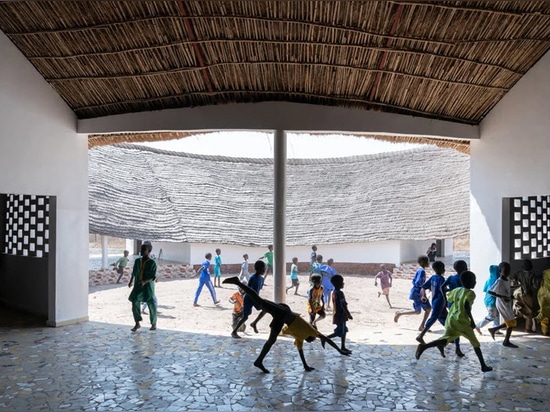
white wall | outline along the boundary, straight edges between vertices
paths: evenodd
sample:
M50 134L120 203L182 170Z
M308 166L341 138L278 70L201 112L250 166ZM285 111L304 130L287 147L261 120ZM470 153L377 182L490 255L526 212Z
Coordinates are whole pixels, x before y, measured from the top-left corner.
M435 239L431 240L404 240L399 242L400 251L399 257L400 263L409 262L417 262L418 257L421 255L425 255L427 250L435 240Z
M2 32L0 32L0 137L2 144L0 154L0 192L7 193L51 195L57 196L57 224L56 283L55 316L48 321L53 325L88 318L88 244L87 137L76 135L76 116Z
M200 264L204 259L204 255L209 252L215 255L215 248L220 248L223 264L236 264L241 263L243 254L247 252L251 265L267 251L267 247L251 247L236 245L202 244L197 243L191 244L168 242L153 242L157 257L161 247L163 249L162 258L188 264ZM381 262L399 264L399 241L386 241L360 244L355 243L331 245L318 245L317 253L323 255L324 261L332 257L336 262L361 263ZM297 246L295 247L287 247L285 251L285 260L290 263L293 257L297 257L300 262L309 262L311 250L311 246Z
M491 264L499 264L501 256L502 198L529 195L550 195L550 179L548 179L548 167L550 156L550 53L547 53L508 93L487 116L480 125L480 140L471 142L471 219L470 250L471 268L479 276L476 290L478 297L477 306L483 308L482 297L482 287L488 276L488 269Z

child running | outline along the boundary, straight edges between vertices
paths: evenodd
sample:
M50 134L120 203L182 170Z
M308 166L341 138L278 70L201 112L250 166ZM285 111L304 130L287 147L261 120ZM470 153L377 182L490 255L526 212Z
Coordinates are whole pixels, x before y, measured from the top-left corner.
M220 287L221 289L221 268L222 262L221 253L221 249L217 248L215 251L216 255L214 259L214 287Z
M320 274L313 274L311 277L312 286L310 288L308 292L308 297L307 308L310 318L310 322L313 327L317 328L316 323L321 320L325 319L326 315L325 311L325 307L323 294L322 277ZM318 319L315 318L318 316Z
M337 274L331 277L331 282L334 287L334 291L332 295L333 303L333 323L336 327L333 333L327 336L328 338L339 337L341 338L341 345L340 349L343 354L351 354L353 351L346 349L346 337L348 330L347 325L346 327L347 320L354 320L349 311L346 299L342 290L344 287L344 278L340 275Z
M447 315L446 304L446 299L443 291L442 286L445 281L444 275L445 271L445 266L443 262L439 261L434 261L431 268L434 270L435 274L430 277L422 286L421 293L425 296L425 290L429 289L431 290L432 302L431 301L432 308L430 316L425 323L424 327L420 334L415 339L420 343L424 344L424 336L437 320L444 326Z
M129 251L124 249L123 256L118 259L113 265L114 266L116 271L119 275L116 282L118 284L120 281L124 273L124 270L127 266L129 262Z
M382 295L385 296L390 309L392 308L392 306L389 297L390 288L392 287L392 273L387 269L385 264L380 264L380 271L375 277L375 287L378 286L378 279L380 282L381 292L378 292L378 298Z
M297 262L298 264L298 259L299 258L295 257L292 259L292 263L290 269L290 278L292 283L291 286L287 287L286 289L286 293L288 293L288 290L293 288L294 286L295 288L294 296L298 294L299 282L298 269Z
M443 295L446 297L447 293L454 289L462 286L460 275L464 272L468 270L467 262L463 260L458 260L453 263L453 268L456 273L448 277L445 281L442 286ZM457 356L461 357L465 356L460 347L460 338L458 337L455 341L455 352ZM450 301L446 303L448 310L452 304Z
M242 288L246 294L257 307L261 308L263 312L269 313L273 318L270 324L270 334L262 349L260 354L254 363L254 365L265 373L269 373L269 370L264 367L263 362L280 333L294 337L295 341L294 343L298 350L304 369L309 372L315 369L309 366L305 359L303 351L303 345L304 341L312 342L315 338L319 338L323 347L328 343L343 355L349 355L350 352L343 351L328 337L322 334L314 328L298 314L292 311L288 305L282 303L278 304L260 297L255 290L240 282L236 276L225 279L223 283L235 284Z
M506 328L505 337L503 341L503 346L513 348L518 348L518 346L510 342L510 338L512 333L513 328L517 325L517 321L513 312L512 305L510 281L509 279L510 271L510 264L507 262L501 262L498 267L500 276L491 288L488 293L496 297L496 305L499 313L504 322L498 326L488 329L494 341L496 332L501 329Z
M413 301L413 311L397 312L394 317L394 321L396 324L401 316L412 315L417 315L421 313L421 310L424 310L424 317L418 329L419 331L423 330L426 321L431 311L431 305L425 295L422 291L422 287L426 281L426 274L425 270L429 265L429 260L427 256L423 255L418 257L417 261L420 267L416 272L412 282L413 285L410 291L409 299Z
M488 324L488 323L493 322L493 327L498 327L499 323L499 315L498 311L496 307L496 297L488 293L491 288L497 280L499 278L498 265L490 265L489 270L489 277L484 285L483 292L485 292L484 303L486 307L487 311L487 315L481 321L477 323L476 327L476 331L481 335L481 328ZM494 333L497 333L501 334L503 333L499 331Z
M444 358L445 356L444 349L447 344L462 335L469 340L472 345L480 363L482 372L487 372L493 369L485 363L480 346L480 344L474 332L475 324L471 312L471 308L475 299L475 294L472 289L475 287L476 279L474 272L466 271L461 274L461 281L463 286L452 290L448 295L448 300L453 303L449 311L445 324L445 332L441 339L435 340L429 343L420 343L417 348L414 358L419 359L425 350L432 347L437 347Z

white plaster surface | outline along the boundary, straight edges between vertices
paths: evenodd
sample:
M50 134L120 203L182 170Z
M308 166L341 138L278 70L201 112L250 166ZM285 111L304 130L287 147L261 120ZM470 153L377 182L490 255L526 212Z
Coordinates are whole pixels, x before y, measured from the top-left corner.
M324 261L332 257L336 262L357 263L392 263L398 265L403 262L416 261L419 254L424 254L432 241L422 240L418 241L394 241L324 245L318 245L317 253L323 255ZM216 248L220 248L223 262L225 264L237 264L243 261L243 254L247 253L251 264L267 251L267 242L265 247L252 247L241 245L202 244L196 243L191 244L171 242L153 242L156 256L162 248L162 259L183 263L198 264L204 260L204 255L209 252L214 256ZM311 246L298 246L285 248L285 260L290 263L293 257L297 257L300 262L309 262L311 250ZM407 245L404 249L402 245Z
M0 32L0 137L3 146L0 152L0 192L7 193L49 195L56 195L58 208L55 319L48 319L53 324L87 317L88 311L87 299L88 289L88 205L87 182L87 139L76 134L76 116L4 34Z
M548 177L548 159L550 159L550 68L550 53L547 53L511 90L486 117L480 125L480 140L471 142L471 238L470 245L471 268L478 276L476 291L479 297L483 296L482 287L488 276L488 269L491 264L498 264L501 258L502 197L508 197L550 194L550 181Z

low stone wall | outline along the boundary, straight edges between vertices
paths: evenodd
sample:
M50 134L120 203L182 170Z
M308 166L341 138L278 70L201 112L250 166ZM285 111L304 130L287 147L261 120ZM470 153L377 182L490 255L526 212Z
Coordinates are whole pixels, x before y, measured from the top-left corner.
M159 281L175 279L183 279L191 277L201 267L197 265L171 264L160 264L158 267L158 275ZM333 265L339 274L346 275L357 275L373 277L380 271L380 264L370 263L352 263L338 262ZM111 284L115 284L119 275L114 269L103 269L89 271L89 286L95 286ZM392 264L386 264L388 270L393 271L393 277L400 278L412 279L417 268L417 265L410 264L397 267ZM223 264L223 276L236 275L240 272L240 265L236 264L228 265ZM302 263L298 265L300 274L305 275L309 274L309 263ZM120 282L125 284L130 280L131 268L126 268ZM253 273L253 264L249 264L249 273ZM287 274L290 269L290 264L287 264ZM430 269L426 269L429 275Z

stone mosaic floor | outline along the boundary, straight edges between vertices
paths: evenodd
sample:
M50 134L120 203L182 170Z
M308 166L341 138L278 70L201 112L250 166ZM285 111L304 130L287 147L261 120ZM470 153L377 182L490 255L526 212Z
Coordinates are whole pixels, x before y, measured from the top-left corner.
M521 346L517 349L504 348L499 342L483 341L482 347L488 364L494 367L494 372L482 374L471 346L464 342L465 359L454 357L452 345L447 347L447 357L443 360L436 349L426 352L420 361L414 360L414 331L404 332L401 344L387 344L383 336L368 335L350 341L351 357L342 357L329 347L323 351L318 341L305 346L305 355L314 371L305 373L290 339L280 338L264 363L271 373L265 375L251 365L264 341L252 336L237 341L227 336L188 333L162 329L152 332L145 327L133 335L128 326L93 322L57 328L47 328L18 322L13 326L0 326L0 410L107 410L111 411L150 410L176 411L182 410L235 411L260 410L316 411L365 410L438 410L531 411L548 409L550 369L550 347L548 338L518 332L512 340ZM427 335L427 339L437 338L437 332Z

